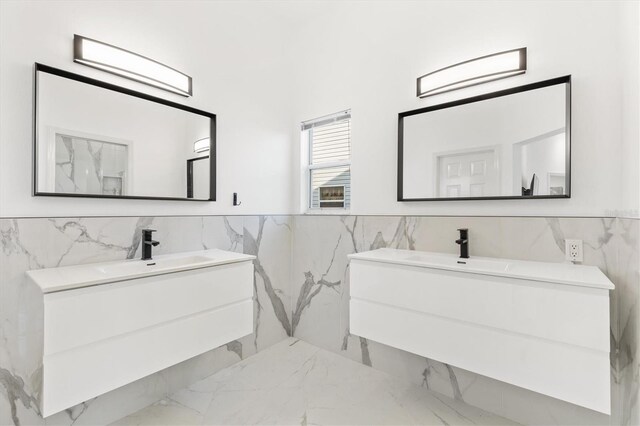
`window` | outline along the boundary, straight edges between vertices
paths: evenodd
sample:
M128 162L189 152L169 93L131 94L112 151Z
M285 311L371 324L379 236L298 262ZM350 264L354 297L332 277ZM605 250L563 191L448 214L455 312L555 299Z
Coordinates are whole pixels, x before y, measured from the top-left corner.
M306 178L308 182L308 208L313 209L330 209L335 208L346 209L350 208L350 175L351 135L351 114L349 110L302 123L302 140L308 142L308 165L306 173Z

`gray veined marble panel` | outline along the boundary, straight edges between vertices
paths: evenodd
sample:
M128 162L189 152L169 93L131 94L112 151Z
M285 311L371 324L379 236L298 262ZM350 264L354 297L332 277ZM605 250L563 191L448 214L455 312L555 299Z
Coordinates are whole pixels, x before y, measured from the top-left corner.
M246 219L244 223L244 245L245 253L258 256L254 262L255 270L254 286L256 294L255 329L253 337L253 344L255 351L265 348L285 338L291 334L290 303L290 292L289 279L291 244L291 218L287 216L260 216Z
M338 352L342 343L341 338L343 334L340 330L340 303L342 292L342 285L345 279L347 267L347 254L351 252L351 240L343 221L348 218L333 216L315 220L311 217L295 217L294 222L292 268L292 305L293 335L318 346Z
M0 424L104 424L133 412L158 400L173 390L186 386L281 340L288 335L288 330L275 313L283 311L285 320L289 309L290 217L238 217L205 216L199 217L67 218L45 219L0 219L0 411ZM42 307L33 301L38 299L33 287L27 284L24 271L34 269L140 257L141 228L151 227L158 231L155 237L162 243L153 251L158 254L213 248L242 252L245 248L245 232L250 232L248 250L255 252L269 285L257 279L256 313L260 316L255 333L74 407L43 420L39 415L38 404L41 375L42 339Z
M617 374L616 378L619 383L619 399L621 403L621 420L623 424L640 425L640 261L640 220L628 219L618 219L618 228L617 237L619 241L618 261L619 265L616 271L619 286L614 293L619 322L615 336L617 355Z

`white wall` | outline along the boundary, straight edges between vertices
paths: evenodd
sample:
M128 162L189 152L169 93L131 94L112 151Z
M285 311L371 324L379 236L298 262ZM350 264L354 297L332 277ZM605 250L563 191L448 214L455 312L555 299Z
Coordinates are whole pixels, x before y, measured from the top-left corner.
M622 72L622 127L623 145L621 153L622 179L623 184L622 205L618 215L625 217L640 217L640 105L638 101L640 97L640 42L640 1L629 1L622 4L620 8L621 23L619 27L619 33L621 41L620 51L623 56L620 65Z
M520 173L514 174L514 179L517 179L517 185L529 187L531 178L535 173L537 182L537 188L535 194L541 194L550 195L552 183L550 174L555 174L557 180L556 184L560 183L564 188L565 164L565 132L553 135L536 141L532 143L521 145L521 151L522 165L524 168Z
M0 6L0 209L0 217L29 216L148 215L250 214L291 213L291 147L293 134L289 125L291 106L288 95L290 80L289 54L282 46L289 38L287 29L269 4L257 2L57 2L1 1ZM33 62L39 62L193 106L218 114L218 201L214 203L123 200L109 200L32 197L32 134ZM188 99L77 64L72 62L72 41L74 33L114 44L163 62L192 76L194 84L194 96ZM232 192L238 192L242 201L241 207L231 207Z
M352 170L352 214L512 215L610 216L621 208L638 209L637 194L639 190L637 144L637 116L629 116L627 149L636 154L623 157L622 120L623 99L637 110L638 91L628 91L623 82L637 86L638 71L637 2L524 2L400 2L348 2L326 3L308 15L296 41L298 53L294 125L300 121L347 108L352 108L353 145ZM400 112L568 74L573 75L572 198L567 200L527 200L472 202L455 201L396 203L396 168L397 116ZM528 72L524 75L422 100L415 97L415 78L424 73L474 57L522 46L528 47ZM636 194L635 200L623 197L623 184L626 192ZM621 27L622 17L630 21ZM623 183L623 175L633 178ZM627 17L632 10L636 17Z
M351 214L505 215L640 216L638 84L638 2L597 2L399 1L367 2L346 1L85 2L0 1L0 217L25 216L201 214L267 214L299 212L301 206L299 122L352 107L353 163L353 194ZM31 196L32 68L37 61L218 113L218 203L47 198ZM573 74L573 142L572 199L526 201L396 203L396 167L397 117L398 112L568 74ZM71 43L74 32L137 51L186 72L194 78L194 98L187 99L73 63ZM415 97L415 78L423 73L479 55L522 46L528 47L529 71L524 75L422 100ZM242 206L231 207L231 193L239 192Z

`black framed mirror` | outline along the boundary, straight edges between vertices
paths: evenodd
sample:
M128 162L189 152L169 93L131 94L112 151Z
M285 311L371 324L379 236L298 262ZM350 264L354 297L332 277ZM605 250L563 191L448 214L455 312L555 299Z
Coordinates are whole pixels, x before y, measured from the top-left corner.
M426 201L571 198L571 75L401 113L398 124L398 201Z
M35 63L35 75L33 185L35 196L110 198L200 201L216 201L216 115L211 113L66 71ZM188 159L207 157L206 168L198 167L198 174L193 174L188 182Z

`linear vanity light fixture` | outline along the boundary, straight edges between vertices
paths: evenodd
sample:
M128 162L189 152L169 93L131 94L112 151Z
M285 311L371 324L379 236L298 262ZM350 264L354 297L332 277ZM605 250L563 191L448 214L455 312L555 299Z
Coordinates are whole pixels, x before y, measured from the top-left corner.
M210 139L209 137L205 137L194 142L194 152L196 153L200 153L205 152L210 150Z
M417 78L417 96L423 98L491 81L509 77L525 73L527 68L527 48L523 47L480 57L449 66L424 75Z
M146 84L188 97L192 95L192 78L185 74L158 62L124 49L78 35L74 35L74 62L79 63Z

